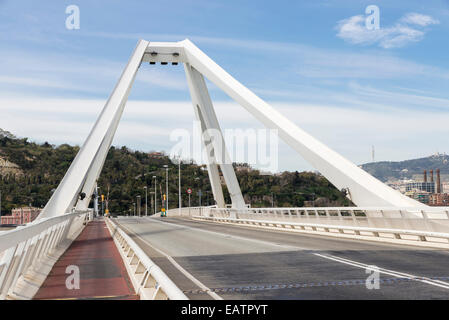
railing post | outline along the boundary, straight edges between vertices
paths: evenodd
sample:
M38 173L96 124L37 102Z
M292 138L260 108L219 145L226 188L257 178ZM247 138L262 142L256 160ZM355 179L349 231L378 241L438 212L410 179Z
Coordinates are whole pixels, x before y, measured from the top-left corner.
M61 238L61 241L63 241L68 238L68 235L74 219L74 217L71 217L67 223L64 231Z
M424 211L426 210L421 210L422 216L423 216L424 224L426 228L426 230L431 231L433 231L433 228L429 225L428 216L426 212Z
M46 250L50 236L47 229L47 231L44 232L44 237L43 237L40 249L36 257L36 262L40 262L42 257L43 257L46 252Z
M47 256L49 255L50 249L51 251L53 241L55 237L54 228L55 227L51 227L48 232L49 237L45 247L44 246L44 250L43 254Z
M28 239L23 242L23 246L21 252L19 252L19 255L17 261L17 266L12 277L7 294L9 295L13 293L13 290L17 282L23 271L26 264L26 261L29 255L29 248L31 244L32 239Z
M37 263L39 259L40 258L46 236L46 234L45 232L41 232L41 233L37 235L36 248L36 249L33 255L33 264L32 262L31 267L33 270L36 265L36 261Z
M9 268L7 268L7 273L6 273L3 285L2 290L0 293L0 299L5 299L5 298L8 294L15 276L17 268L19 267L19 265L22 255L25 244L26 243L22 242L18 244L16 249L9 264Z
M38 237L40 235L38 235L31 238L31 242L29 247L28 250L27 259L25 262L24 269L26 273L32 264L34 261L34 256L37 249L37 245Z
M4 266L0 274L0 299L4 299L5 295L6 295L5 291L7 291L6 284L7 277L9 273L11 265L13 262L14 256L18 246L15 246L5 251L3 256L0 260L0 265Z

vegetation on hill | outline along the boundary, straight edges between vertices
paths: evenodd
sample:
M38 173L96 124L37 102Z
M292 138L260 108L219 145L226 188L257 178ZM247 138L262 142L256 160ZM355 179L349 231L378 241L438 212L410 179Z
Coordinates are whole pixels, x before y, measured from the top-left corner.
M449 155L441 154L436 154L432 156L416 159L394 162L385 161L369 163L362 165L363 169L383 182L393 179L411 179L415 175L422 175L424 170L434 170L434 175L436 169L439 168L442 175L449 175Z
M80 147L65 144L57 146L48 143L38 144L30 141L26 138L17 138L0 130L0 157L20 167L20 173L0 171L0 188L2 195L2 213L10 212L13 207L27 205L43 207L46 203L64 175ZM165 192L165 164L169 165L169 208L178 207L178 165L174 163L166 156L153 156L148 153L130 150L126 147L111 147L98 183L101 193L106 195L109 188L109 208L112 213L132 213L137 196L141 196L143 211L145 200L145 191L144 186L148 186L148 211L152 212L152 199L154 199L154 177L156 175L157 207L159 211L161 202L161 194ZM303 206L306 201L313 201L316 206L333 205L337 206L350 205L349 201L321 175L309 172L285 172L279 175L262 175L256 170L239 170L237 175L245 201L255 207L269 207L273 204L277 207ZM206 168L192 163L181 163L182 177L182 191L183 207L188 205L187 188L192 188L191 205L198 206L200 201L198 191L201 190L202 195L201 200L203 205L214 205L213 197ZM224 186L225 201L230 204L229 194Z

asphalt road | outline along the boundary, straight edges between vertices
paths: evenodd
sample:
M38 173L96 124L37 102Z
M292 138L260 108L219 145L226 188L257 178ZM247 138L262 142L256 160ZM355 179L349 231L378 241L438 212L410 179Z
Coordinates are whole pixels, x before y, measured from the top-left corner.
M184 218L141 217L143 218L121 218L115 219L134 239L142 248L191 299L395 299L449 299L449 251L445 250L416 248L396 245L334 238L227 225L211 222L195 221ZM366 278L375 276L368 266L376 266L379 270L379 289L373 288L375 282L371 280L371 290L366 285Z

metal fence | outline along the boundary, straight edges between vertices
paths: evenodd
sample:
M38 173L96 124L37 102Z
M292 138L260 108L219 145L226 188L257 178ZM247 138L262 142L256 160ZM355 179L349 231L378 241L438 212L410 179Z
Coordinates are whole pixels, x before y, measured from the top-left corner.
M45 279L53 264L79 234L91 215L90 211L84 212L79 212L38 220L25 226L20 226L15 229L0 233L0 299L31 299ZM19 285L26 275L27 285Z
M449 207L406 208L390 207L318 207L310 208L306 207L292 208L246 208L242 209L220 208L214 207L203 207L185 208L181 209L181 215L205 220L238 224L244 224L267 228L274 228L293 231L318 233L336 236L375 238L379 240L391 239L400 240L416 240L421 242L426 241L426 245L442 244L444 246L448 244L449 236ZM179 209L173 209L168 212L169 216L179 215Z
M284 221L344 226L374 228L401 229L448 233L449 231L449 207L411 208L385 207L327 207L307 208L303 207L301 208L249 208L240 210L229 208L203 208L198 215L212 217L216 217L240 219L261 220Z
M187 297L171 280L147 255L117 224L110 219L106 219L106 223L117 246L133 283L136 293L140 296L142 300L187 300Z

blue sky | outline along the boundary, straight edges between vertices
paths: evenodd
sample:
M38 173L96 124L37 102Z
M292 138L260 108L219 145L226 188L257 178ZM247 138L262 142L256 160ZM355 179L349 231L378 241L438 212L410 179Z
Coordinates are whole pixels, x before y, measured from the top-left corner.
M161 1L0 1L0 127L40 142L82 144L112 89L139 38L154 41L176 41L188 38L232 75L304 129L355 163L362 163L371 161L371 145L375 146L377 160L400 160L448 151L449 121L449 61L448 57L449 1L173 1L169 3ZM155 66L144 65L139 72L114 143L146 151L170 149L169 132L177 128L191 128L193 115L182 66ZM209 82L209 86L223 128L262 127ZM280 170L303 170L311 168L286 145L280 144ZM367 5L377 5L380 10L380 30L367 30L364 24ZM80 30L68 30L65 25L67 5L76 4L80 10Z

